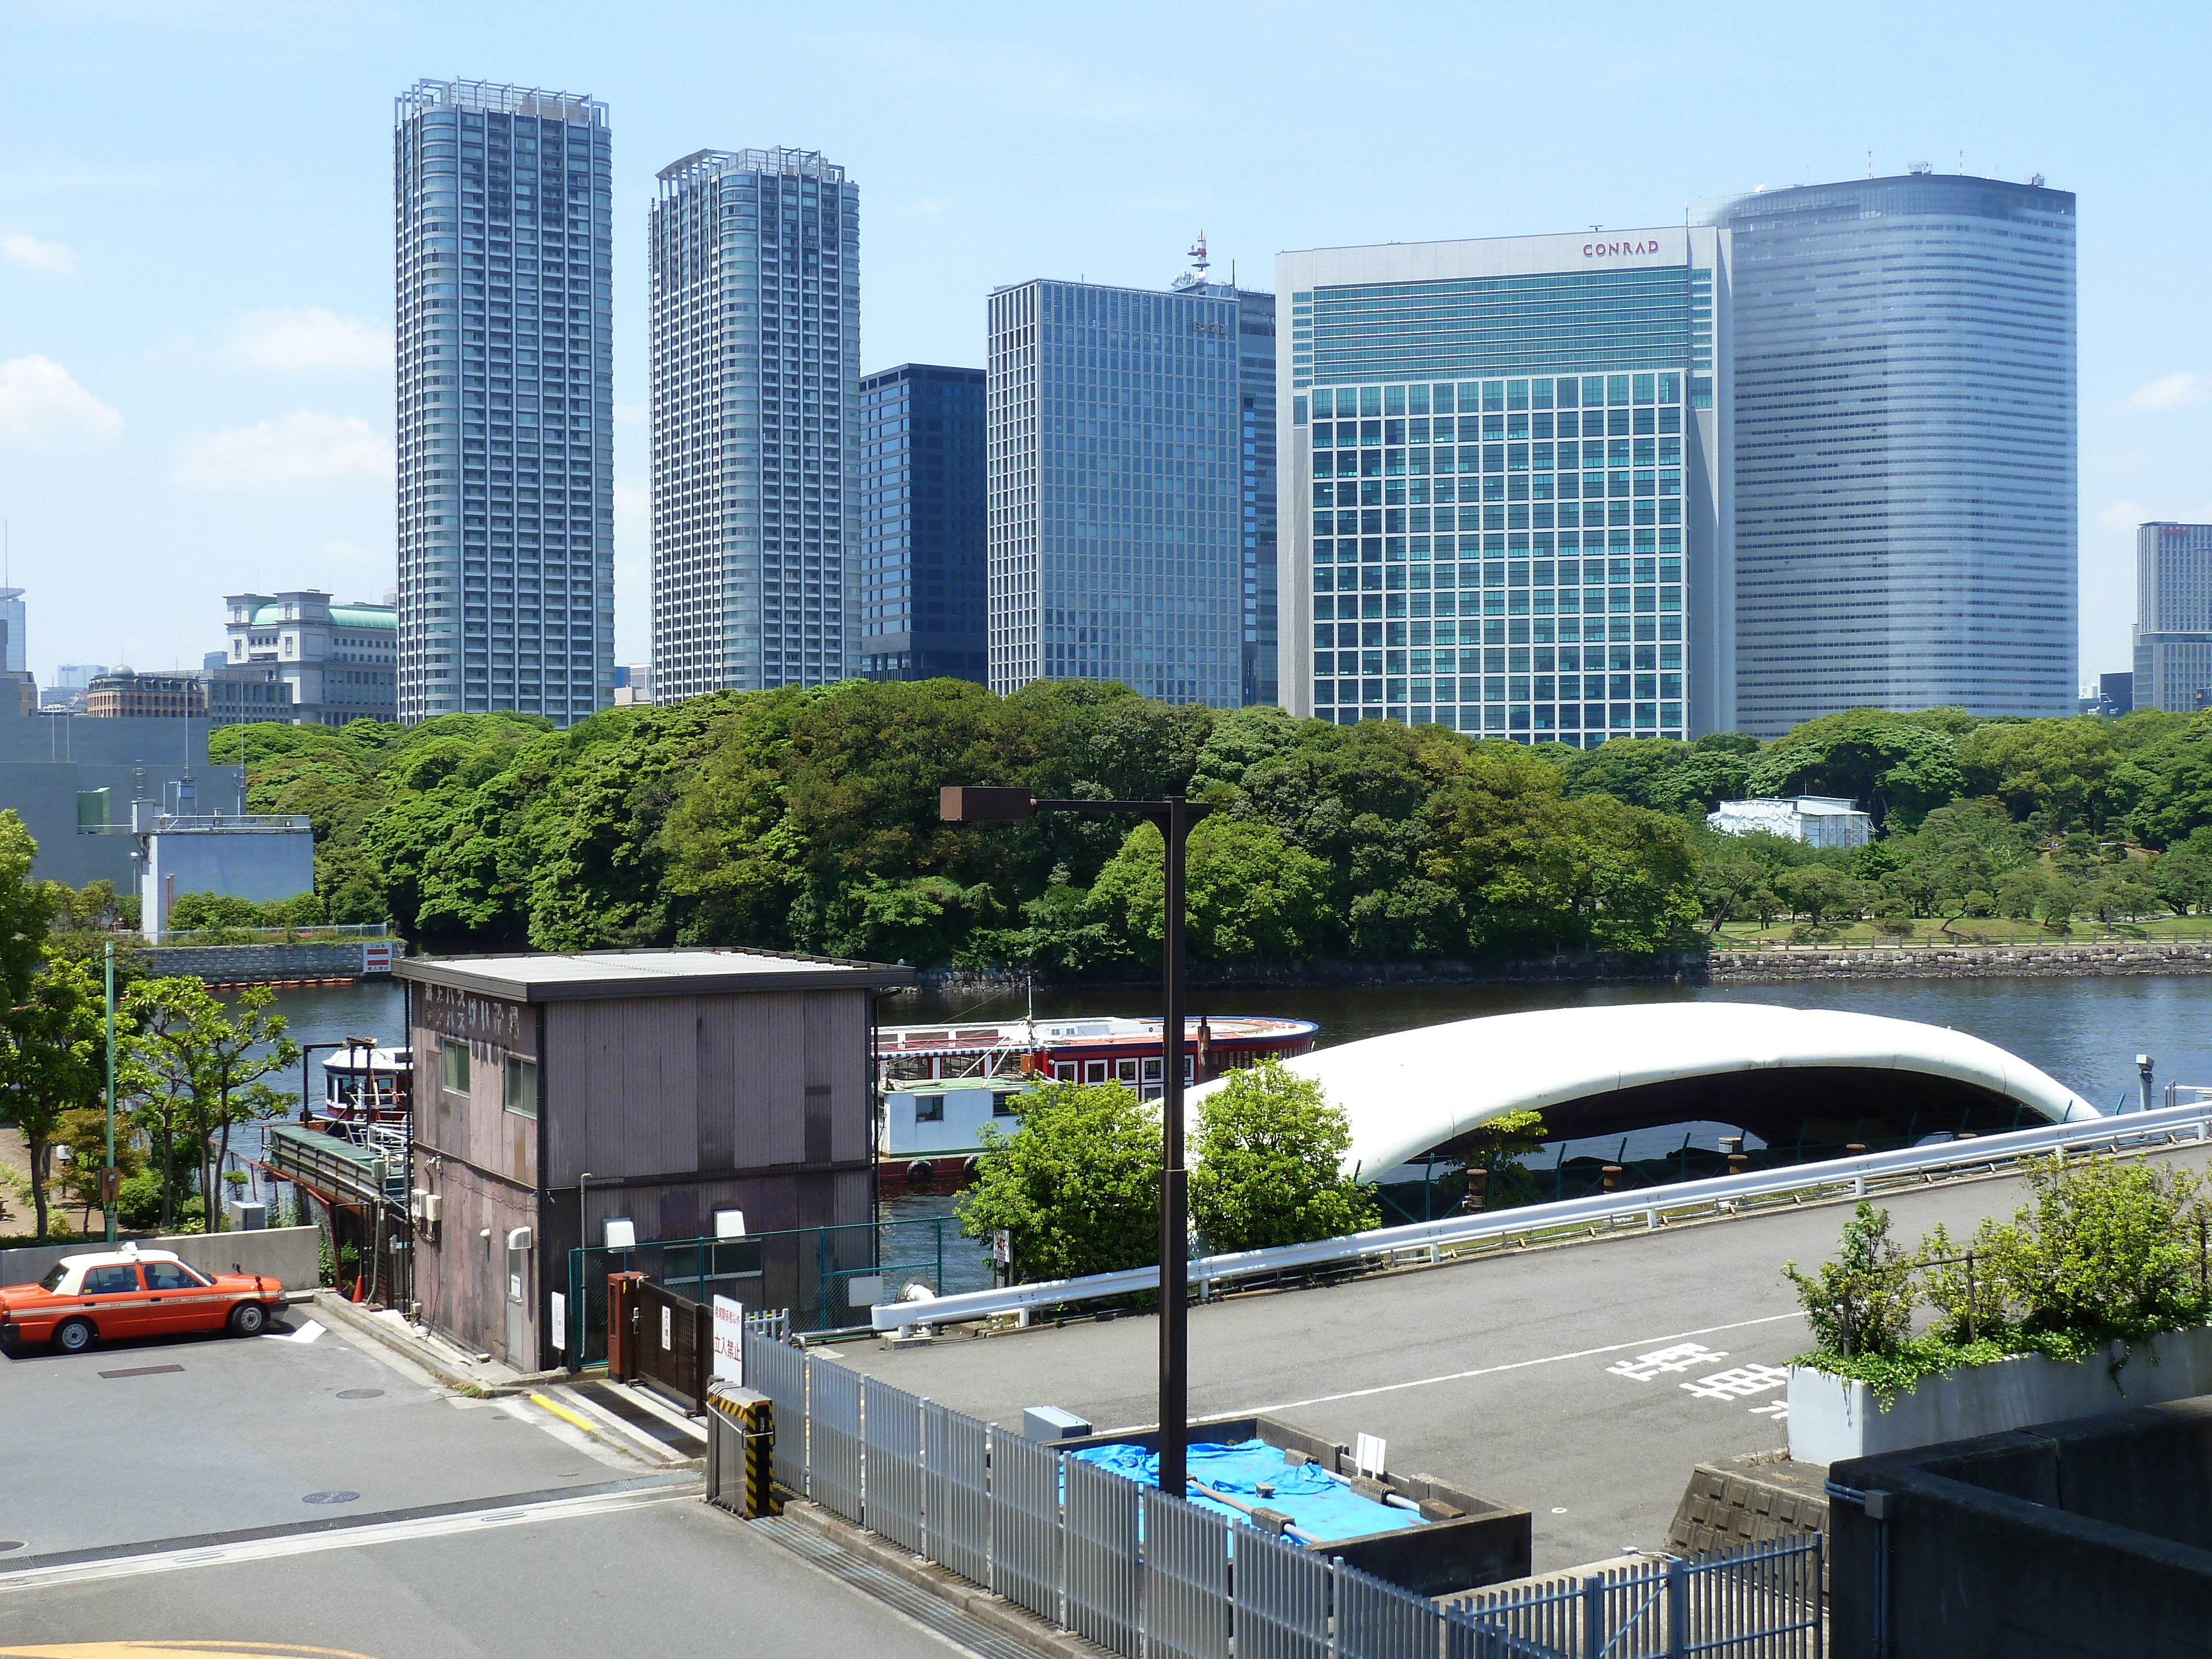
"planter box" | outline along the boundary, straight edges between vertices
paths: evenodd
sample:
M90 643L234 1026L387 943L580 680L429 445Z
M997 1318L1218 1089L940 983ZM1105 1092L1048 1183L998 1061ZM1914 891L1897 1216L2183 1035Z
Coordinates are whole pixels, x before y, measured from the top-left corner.
M2116 1343L2108 1353L2068 1363L2030 1354L1930 1376L1893 1399L1884 1413L1866 1384L1793 1365L1789 1382L1789 1445L1795 1461L1820 1465L2212 1394L2212 1327L2164 1334L2130 1350ZM2115 1376L2112 1366L2125 1354Z

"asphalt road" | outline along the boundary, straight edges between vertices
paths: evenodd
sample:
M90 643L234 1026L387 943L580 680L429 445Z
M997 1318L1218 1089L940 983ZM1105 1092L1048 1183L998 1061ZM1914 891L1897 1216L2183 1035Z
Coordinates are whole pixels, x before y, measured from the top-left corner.
M1240 1297L1191 1310L1191 1410L1194 1417L1267 1413L1344 1443L1363 1431L1385 1437L1392 1471L1427 1474L1534 1512L1535 1569L1552 1571L1661 1543L1693 1464L1783 1446L1784 1366L1808 1343L1779 1265L1789 1258L1808 1265L1830 1255L1848 1206L1826 1204L1304 1290ZM1105 1430L1156 1422L1157 1321L1127 1317L896 1350L870 1341L840 1347L842 1362L980 1418L1018 1425L1025 1406L1059 1405ZM1982 1179L1884 1196L1907 1245L1940 1220L1954 1233L2019 1206L2024 1183ZM2201 1168L2212 1154L2196 1147L2167 1155Z
M0 1424L7 1425L6 1476L0 1483L0 1536L32 1555L216 1534L351 1513L380 1511L591 1485L646 1472L628 1459L612 1466L579 1437L556 1438L501 1403L453 1397L418 1371L411 1376L335 1329L301 1342L309 1310L294 1308L258 1339L192 1335L99 1345L76 1357L30 1350L0 1361ZM308 1504L309 1496L339 1492L354 1498Z
M652 1654L658 1659L739 1656L869 1656L869 1659L946 1659L963 1651L880 1602L836 1583L738 1521L690 1497L656 1494L616 1510L503 1524L477 1513L418 1525L409 1536L345 1542L307 1554L243 1553L245 1559L175 1565L168 1557L140 1555L100 1565L74 1583L12 1589L0 1571L0 1652L90 1653L94 1643L192 1641L194 1652L216 1655L253 1643L380 1659L535 1659L545 1654Z
M472 1400L450 1395L405 1361L337 1328L313 1335L307 1310L294 1310L279 1334L251 1340L187 1337L103 1345L80 1357L20 1354L0 1361L0 1652L112 1653L106 1643L168 1641L404 1659L531 1659L550 1651L696 1655L941 1656L961 1650L701 1501L692 1470L625 1455L617 1436L586 1434L522 1399Z

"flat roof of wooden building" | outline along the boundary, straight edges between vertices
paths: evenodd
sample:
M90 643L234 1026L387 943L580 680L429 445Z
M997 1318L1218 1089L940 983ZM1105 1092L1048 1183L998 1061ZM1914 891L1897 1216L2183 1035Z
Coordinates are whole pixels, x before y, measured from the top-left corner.
M557 1001L782 991L908 988L916 981L910 967L754 951L680 948L669 950L401 958L393 972L404 980L532 1004Z

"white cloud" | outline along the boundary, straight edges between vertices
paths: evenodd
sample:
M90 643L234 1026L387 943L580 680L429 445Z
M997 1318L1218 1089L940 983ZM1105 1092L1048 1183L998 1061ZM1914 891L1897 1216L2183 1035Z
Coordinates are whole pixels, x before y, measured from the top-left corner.
M2131 531L2140 524L2152 520L2157 516L2136 501L2124 499L2111 504L2100 510L2098 515L2100 522L2110 529Z
M226 489L281 489L362 479L390 480L394 468L392 446L362 418L320 414L302 409L274 421L189 436L180 447L180 459L170 474L171 481L191 488Z
M258 367L283 370L385 368L392 362L389 331L356 318L340 316L321 307L277 308L247 312L234 330L231 343L234 351Z
M109 435L120 428L124 418L83 388L62 365L35 354L0 363L0 434L27 440L70 435Z
M2128 408L2142 410L2165 411L2201 405L2212 398L2212 377L2195 372L2180 372L2154 380L2136 389L2125 401Z
M27 234L16 234L0 240L0 254L11 263L27 270L42 274L67 275L73 270L75 255L69 245L55 241L42 241Z

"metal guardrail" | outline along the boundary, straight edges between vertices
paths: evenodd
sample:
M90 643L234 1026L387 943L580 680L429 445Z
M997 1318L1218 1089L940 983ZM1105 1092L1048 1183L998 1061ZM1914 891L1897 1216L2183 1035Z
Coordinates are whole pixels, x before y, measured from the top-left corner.
M1732 1209L1747 1202L1844 1190L1861 1197L1875 1182L1982 1170L2053 1152L2114 1150L2136 1142L2212 1139L2212 1100L1754 1172L1411 1224L1291 1246L1196 1258L1188 1262L1188 1281L1204 1291L1236 1280L1424 1253L1433 1261L1443 1249L1640 1218L1655 1229L1669 1212ZM878 1332L957 1323L1143 1292L1157 1286L1158 1269L1150 1267L940 1297L929 1302L882 1304L871 1309L872 1324Z
M408 1170L404 1155L395 1158L328 1133L295 1125L278 1123L266 1128L265 1163L276 1175L341 1198L404 1205L408 1198Z

